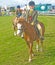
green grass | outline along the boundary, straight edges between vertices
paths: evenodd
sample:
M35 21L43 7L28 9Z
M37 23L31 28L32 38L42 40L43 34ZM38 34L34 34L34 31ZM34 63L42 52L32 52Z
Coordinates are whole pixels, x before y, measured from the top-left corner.
M12 22L13 16L3 16L1 17L0 18L0 65L55 65L55 16L40 16L38 17L39 21L43 22L45 26L45 33L44 48L44 52L40 53L40 52L37 53L35 49L35 43L37 42L34 42L34 48L33 46L34 54L36 54L36 56L34 56L32 62L29 63L28 60L28 48L26 43L25 40L19 37L14 36L13 33L13 29Z

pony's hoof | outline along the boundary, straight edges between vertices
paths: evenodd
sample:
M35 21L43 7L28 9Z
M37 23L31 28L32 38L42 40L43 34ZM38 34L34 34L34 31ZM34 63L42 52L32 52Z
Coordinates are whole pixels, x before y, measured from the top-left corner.
M35 54L32 54L32 58L34 55Z
M31 60L33 59L29 59L29 62L33 61Z
M16 36L16 33L14 33L14 36Z
M43 52L43 50L44 49L40 48L40 52Z
M35 50L38 52L39 52L39 50Z

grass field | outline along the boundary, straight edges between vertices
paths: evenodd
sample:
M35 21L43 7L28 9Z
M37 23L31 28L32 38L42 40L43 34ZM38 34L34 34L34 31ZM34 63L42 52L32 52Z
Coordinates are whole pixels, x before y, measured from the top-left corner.
M39 16L38 20L39 18L39 21L42 21L43 22L45 26L45 31L46 29L45 33L44 48L44 52L40 53L42 52L38 52L38 54L35 49L35 43L37 42L34 42L33 51L34 49L34 54L36 54L36 56L34 56L32 62L29 63L28 60L28 48L26 43L25 40L19 37L17 37L13 35L13 31L12 22L13 16L4 16L6 17L3 16L1 17L0 18L0 65L55 65L55 16Z

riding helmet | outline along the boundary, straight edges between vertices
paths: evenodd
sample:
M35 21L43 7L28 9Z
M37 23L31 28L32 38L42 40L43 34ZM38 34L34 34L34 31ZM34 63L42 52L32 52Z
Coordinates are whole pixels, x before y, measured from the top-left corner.
M20 5L18 5L17 8L20 8Z
M35 2L34 1L30 1L29 4L29 6L35 6Z

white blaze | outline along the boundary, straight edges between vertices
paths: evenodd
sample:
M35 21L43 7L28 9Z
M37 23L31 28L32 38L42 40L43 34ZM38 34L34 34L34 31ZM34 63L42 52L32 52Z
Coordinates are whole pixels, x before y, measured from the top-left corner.
M22 25L18 23L17 26L17 30L18 28L17 33L18 34L20 34L21 31L20 30Z
M21 29L21 24L18 23L17 26L18 29Z

